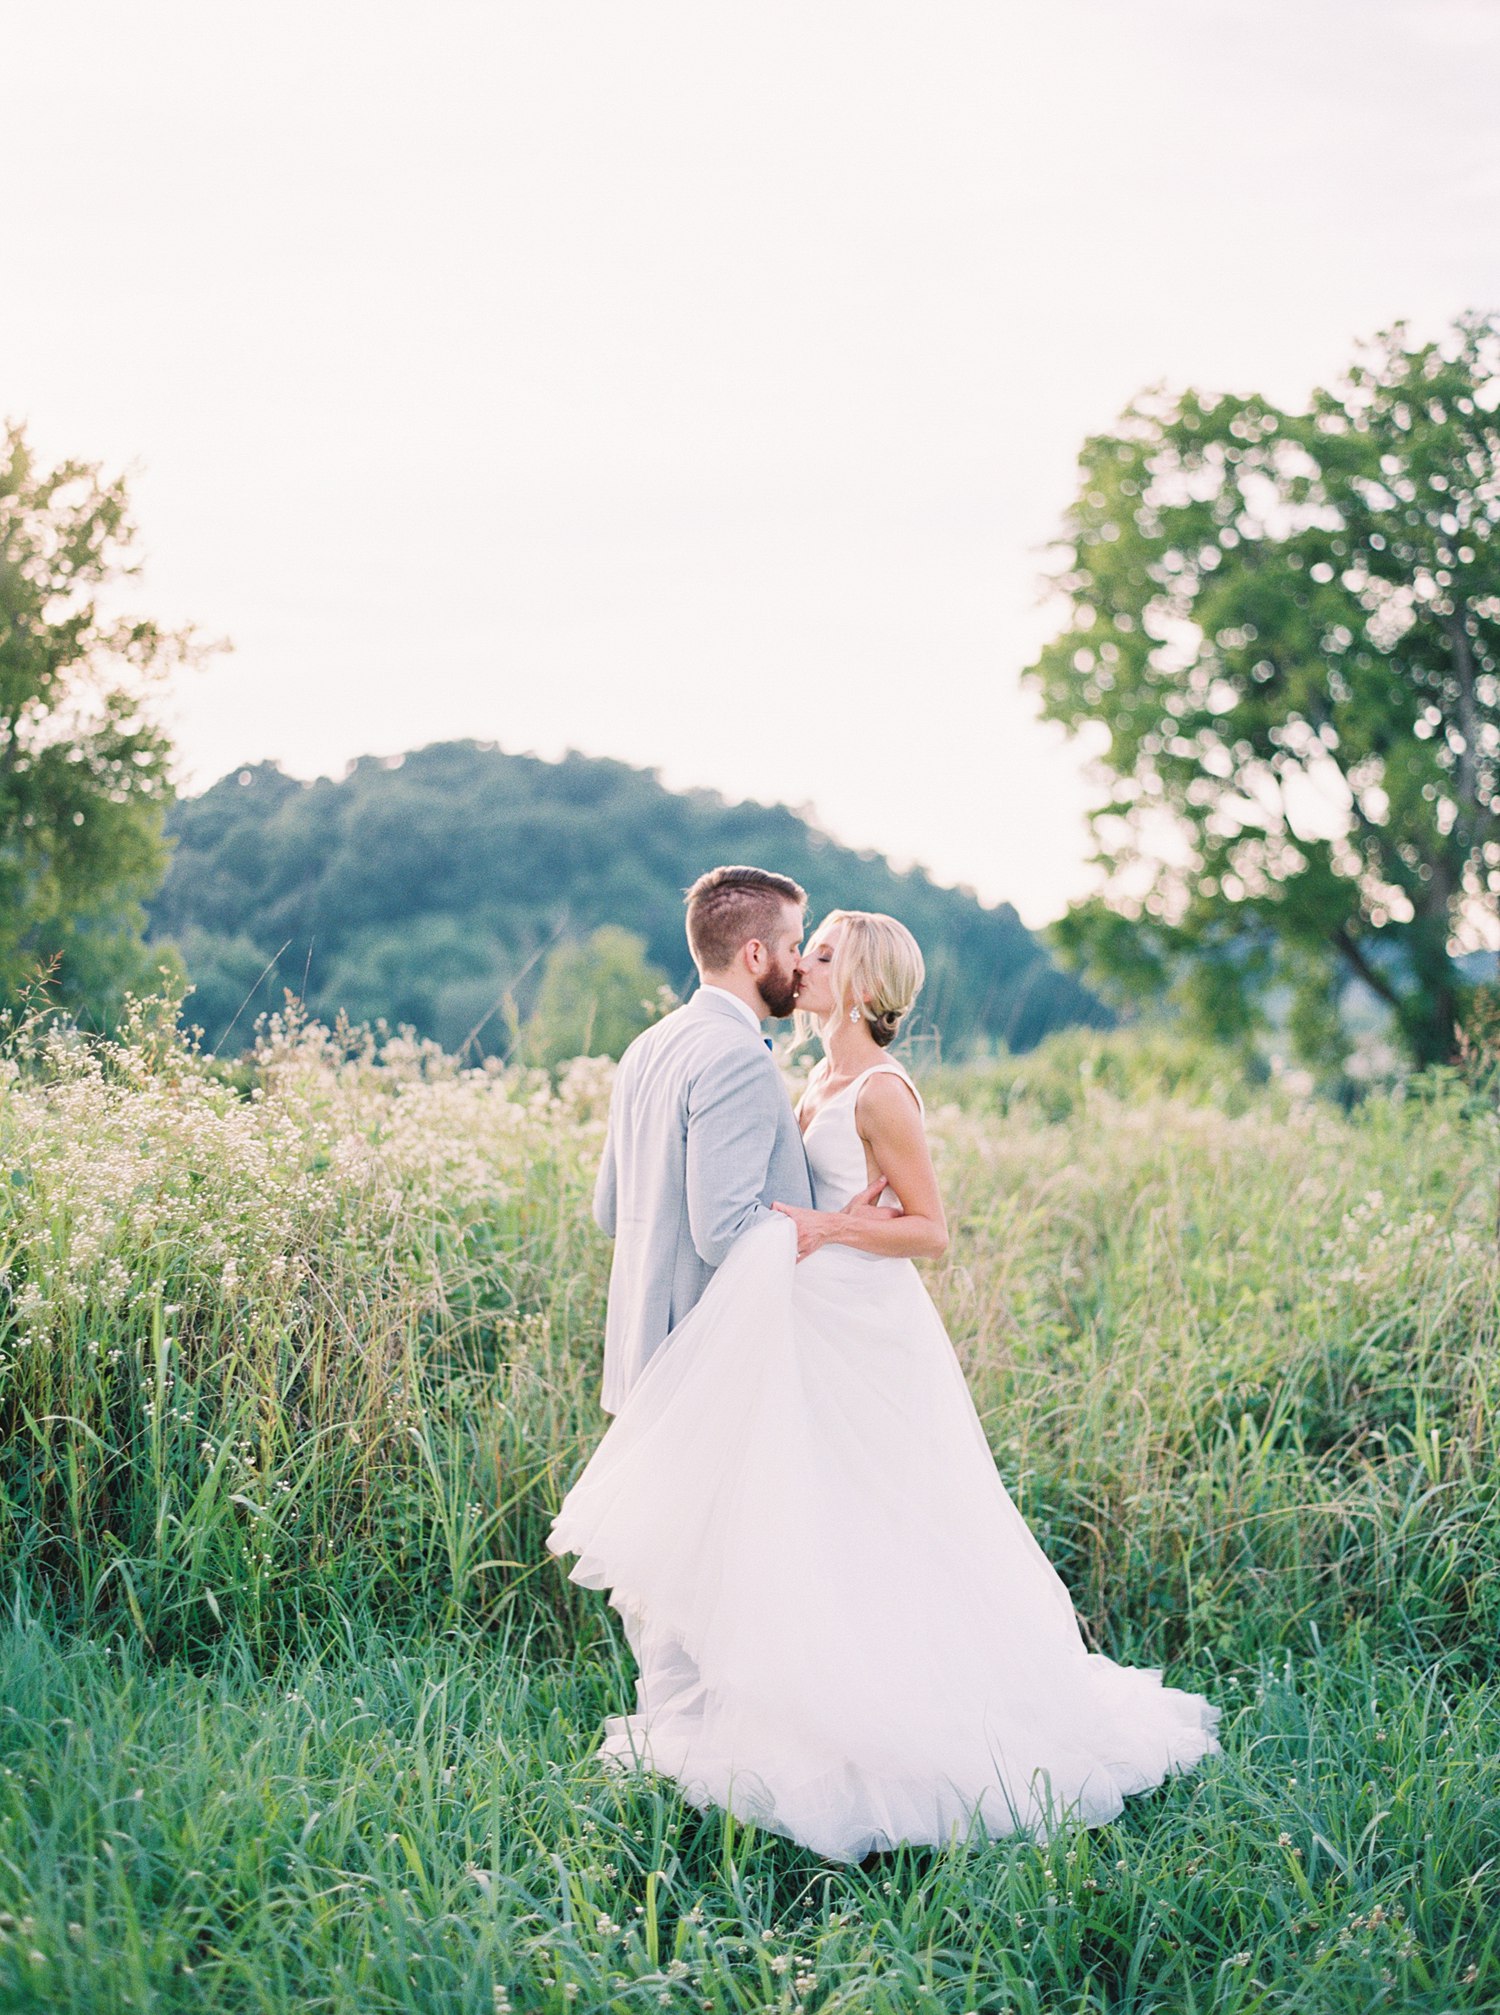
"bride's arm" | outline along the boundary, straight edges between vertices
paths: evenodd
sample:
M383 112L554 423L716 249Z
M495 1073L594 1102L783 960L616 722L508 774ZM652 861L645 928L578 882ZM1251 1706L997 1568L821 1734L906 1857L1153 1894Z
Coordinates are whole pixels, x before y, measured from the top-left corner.
M825 1243L838 1243L881 1257L940 1257L949 1243L941 1197L917 1103L909 1087L894 1073L884 1072L870 1078L857 1097L856 1125L893 1193L901 1199L901 1211L871 1207L852 1208L841 1212L820 1212L777 1203L773 1208L795 1220L798 1234L798 1258L806 1257Z

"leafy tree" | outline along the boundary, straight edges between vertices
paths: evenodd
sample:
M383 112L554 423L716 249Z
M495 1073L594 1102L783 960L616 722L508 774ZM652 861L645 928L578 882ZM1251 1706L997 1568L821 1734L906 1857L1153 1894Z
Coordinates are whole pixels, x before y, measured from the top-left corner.
M579 1055L620 1057L628 1043L657 1017L671 997L664 972L647 962L645 940L618 926L602 926L582 944L560 943L547 957L534 1010L524 1032L523 1050L528 1063L552 1067Z
M1341 380L1292 413L1261 397L1145 394L1082 452L1080 492L1065 521L1065 627L1030 669L1049 716L1075 729L1100 720L1111 738L1102 766L1113 790L1093 819L1105 890L1072 910L1056 934L1064 949L1128 995L1177 994L1220 1033L1242 1034L1258 1020L1268 983L1290 990L1292 1031L1315 1056L1336 1059L1341 1040L1337 996L1354 979L1386 1003L1415 1062L1447 1056L1466 991L1459 955L1494 935L1500 855L1500 324L1479 316L1461 319L1439 343L1410 344L1404 326L1369 343Z
M54 966L54 998L77 1013L110 1020L126 987L152 986L164 952L145 945L143 902L159 883L168 859L162 824L169 795L169 740L144 712L150 687L193 652L192 639L143 620L105 614L99 599L134 571L124 481L103 479L97 466L68 461L47 473L38 469L21 427L10 425L0 450L0 995L14 995L42 968Z

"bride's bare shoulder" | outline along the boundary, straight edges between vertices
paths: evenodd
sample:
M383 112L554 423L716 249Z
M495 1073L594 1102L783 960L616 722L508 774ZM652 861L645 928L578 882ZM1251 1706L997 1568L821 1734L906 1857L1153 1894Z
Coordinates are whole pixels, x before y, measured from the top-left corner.
M873 1070L861 1085L856 1102L857 1120L861 1131L866 1132L870 1126L912 1128L922 1131L923 1109L921 1096L912 1080L898 1066Z

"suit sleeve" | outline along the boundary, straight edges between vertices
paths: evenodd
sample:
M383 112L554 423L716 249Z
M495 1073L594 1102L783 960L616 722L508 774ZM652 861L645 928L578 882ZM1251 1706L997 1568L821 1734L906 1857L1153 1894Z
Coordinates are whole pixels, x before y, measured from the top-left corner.
M614 1144L614 1129L612 1120L607 1127L604 1148L593 1195L593 1216L600 1229L611 1238L615 1237L617 1210L617 1171Z
M779 1103L786 1095L765 1051L738 1044L710 1064L695 1081L689 1094L686 1148L686 1190L690 1232L697 1254L711 1268L722 1264L733 1244L755 1221L771 1214L761 1201L778 1132Z

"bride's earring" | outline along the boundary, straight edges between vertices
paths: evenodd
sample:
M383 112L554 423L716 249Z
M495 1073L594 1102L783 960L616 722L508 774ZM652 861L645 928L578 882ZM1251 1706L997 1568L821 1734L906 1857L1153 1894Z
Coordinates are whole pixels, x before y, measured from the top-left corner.
M860 1013L858 1008L850 1008L848 1018L851 1023L857 1022L860 1018Z

